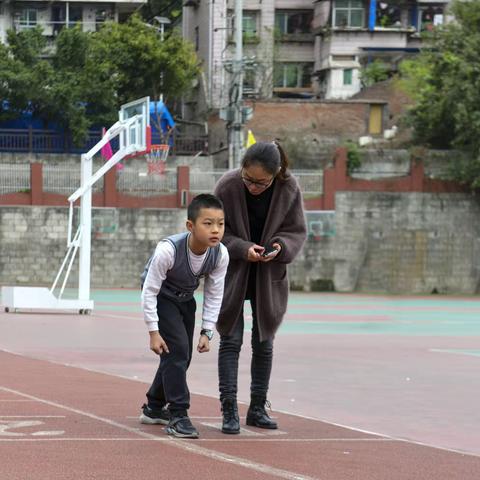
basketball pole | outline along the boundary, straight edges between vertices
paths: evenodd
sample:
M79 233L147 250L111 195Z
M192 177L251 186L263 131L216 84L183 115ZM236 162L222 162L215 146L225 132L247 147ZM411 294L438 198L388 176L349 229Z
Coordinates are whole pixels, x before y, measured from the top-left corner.
M80 187L68 198L69 206L67 241L67 252L55 279L50 289L43 287L5 286L1 287L3 306L6 312L21 309L75 310L82 314L87 314L93 310L94 302L90 299L91 261L92 194L92 187L109 170L124 158L150 152L149 101L149 97L145 97L121 106L119 113L119 120L111 127L107 131L100 141L86 153L81 156L81 178ZM120 149L93 174L93 157L109 142L118 135L120 138ZM78 294L76 299L63 299L62 297L75 257L79 249L79 271ZM79 221L76 233L72 235L74 203L80 201ZM57 298L55 295L55 289L63 275L63 281Z
M88 188L81 197L80 212L81 235L80 242L79 267L79 292L78 296L79 300L90 300L90 279L91 257L91 227L92 205L92 188ZM81 155L81 187L86 186L91 179L93 169L92 166L92 157L84 154Z
M93 156L100 151L102 147L114 137L120 133L127 131L132 126L136 126L139 121L139 117L135 116L123 122L119 122L109 129L104 136L101 141L85 154L81 155L81 187L71 195L68 200L72 206L76 200L80 199L80 206L79 271L79 284L78 299L81 301L90 301L91 261L91 235L92 213L92 187L108 171L126 156L139 152L144 149L136 144L126 146L118 151L96 172L92 176L93 168ZM69 225L69 231L71 231L71 225ZM71 217L69 221L74 221Z

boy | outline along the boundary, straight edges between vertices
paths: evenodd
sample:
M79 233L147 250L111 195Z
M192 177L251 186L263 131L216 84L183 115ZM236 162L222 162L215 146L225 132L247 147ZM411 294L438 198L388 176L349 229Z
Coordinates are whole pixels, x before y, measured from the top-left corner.
M146 395L148 402L142 406L141 423L168 425L167 433L176 437L187 438L198 438L198 432L189 419L187 412L190 406L190 398L186 377L192 354L196 304L193 294L199 285L200 278L205 277L202 328L197 347L198 353L208 352L223 297L224 281L229 259L226 247L220 243L224 234L224 219L223 204L216 196L208 194L200 194L193 199L188 208L187 232L171 236L159 242L152 258L149 262L142 291L142 306L150 337L150 349L162 358L153 382Z

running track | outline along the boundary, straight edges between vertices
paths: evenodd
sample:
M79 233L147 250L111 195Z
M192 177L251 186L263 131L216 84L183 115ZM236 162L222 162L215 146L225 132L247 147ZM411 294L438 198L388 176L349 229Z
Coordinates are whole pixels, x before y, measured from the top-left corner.
M97 306L93 316L53 314L0 314L0 479L144 479L152 475L178 479L208 476L213 480L230 478L345 479L480 479L480 424L476 406L480 390L478 382L480 303L477 299L388 299L380 297L329 295L293 295L286 324L277 338L271 397L281 430L270 432L247 427L239 436L228 437L219 432L220 417L216 392L215 352L195 356L190 376L191 391L207 394L193 396L191 415L201 434L200 440L178 440L169 438L160 426L141 426L137 420L144 393L155 368L155 361L146 350L146 338L133 291L97 292ZM240 399L248 399L248 355L243 355L240 376ZM334 423L348 424L357 428L346 428ZM241 404L241 416L247 407Z

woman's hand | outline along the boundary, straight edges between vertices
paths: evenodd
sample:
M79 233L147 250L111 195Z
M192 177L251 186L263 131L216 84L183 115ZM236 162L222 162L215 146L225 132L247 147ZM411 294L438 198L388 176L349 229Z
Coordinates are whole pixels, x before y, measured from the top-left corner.
M257 262L261 260L262 259L261 254L264 250L264 247L254 244L248 249L247 256L247 260L251 262Z
M273 243L272 246L275 250L273 252L266 256L265 257L261 256L260 257L260 261L263 262L269 262L273 260L280 252L282 247L281 246L279 243Z

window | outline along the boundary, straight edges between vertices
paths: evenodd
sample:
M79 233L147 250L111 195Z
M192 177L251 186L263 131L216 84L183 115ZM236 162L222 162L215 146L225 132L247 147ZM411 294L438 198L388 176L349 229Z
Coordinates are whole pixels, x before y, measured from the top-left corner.
M246 95L251 95L255 93L255 89L256 85L255 86L256 79L255 70L251 69L252 68L248 68L244 70L243 83L243 93Z
M311 33L311 24L313 17L313 11L296 11L292 10L290 11L276 11L275 16L275 25L278 32L282 35Z
M353 69L344 69L343 72L343 85L352 85L353 73Z
M333 23L334 27L353 28L363 28L365 25L365 9L362 0L336 0L335 3L333 15Z
M292 63L276 63L274 70L274 87L281 88L307 88L311 87L311 79L313 64L309 63L304 64Z
M26 8L21 11L20 17L20 21L19 23L21 27L28 28L32 28L36 26L37 24L37 10L35 9L30 8Z
M256 12L250 11L243 11L243 15L242 20L243 24L242 27L243 31L243 35L245 39L253 38L257 36L257 17Z
M397 4L398 2L389 1L391 2L378 2L376 9L376 27L393 28L399 28L402 26L401 21L401 8Z
M111 10L106 8L100 8L95 11L95 17L96 29L99 30L105 22L112 19L113 18ZM70 17L70 21L72 20Z
M420 31L430 31L434 28L432 27L443 24L444 20L444 10L443 6L433 6L420 9L419 13L418 24L419 22L418 29Z
M77 23L81 23L83 19L83 7L80 5L76 5L70 4L69 7L69 27L74 27Z
M197 26L196 25L194 33L194 37L195 51L199 52L199 27Z

